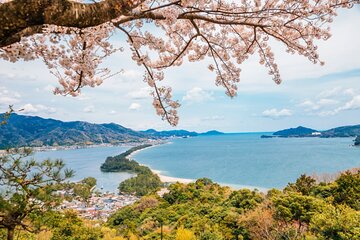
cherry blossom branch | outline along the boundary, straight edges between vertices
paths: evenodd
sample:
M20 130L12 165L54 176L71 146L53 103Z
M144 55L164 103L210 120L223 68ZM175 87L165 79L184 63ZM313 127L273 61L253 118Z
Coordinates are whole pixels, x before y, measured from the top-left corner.
M128 14L131 10L135 8L145 0L106 0L89 4L66 0L14 0L0 4L0 47L8 46L10 44L20 41L20 37L32 35L36 33L41 33L41 28L36 26L47 25L54 25L68 27L84 28L97 26L110 21L120 16Z
M164 79L163 70L169 67L181 65L185 58L191 62L202 60L207 57L214 62L207 67L216 74L215 84L223 86L230 97L236 96L237 86L240 80L240 67L251 55L260 54L260 64L265 65L276 84L281 82L279 71L269 42L272 38L285 45L287 52L304 56L314 63L324 64L319 58L315 41L319 39L326 40L331 36L329 26L335 16L337 8L350 8L355 4L359 4L360 0L311 0L307 1L287 0L247 0L241 1L211 0L105 0L95 3L82 3L65 0L16 0L5 2L0 0L0 58L13 62L20 59L31 60L41 57L62 86L53 91L58 94L77 96L83 86L96 86L111 75L108 69L99 67L103 59L116 51L108 41L109 38L116 28L126 34L133 53L132 59L145 68L145 80L153 89L153 104L158 114L172 125L176 125L178 118L176 109L180 106L178 102L171 100L171 87L158 87L157 82ZM153 32L154 28L162 30Z
M150 66L147 65L145 61L144 61L140 52L134 45L135 41L129 32L128 32L123 28L119 26L116 27L126 34L132 47L132 50L136 53L137 61L145 68L146 72L144 80L148 83L148 85L154 89L152 94L154 98L153 105L155 107L157 114L167 121L171 126L176 126L178 122L178 118L176 108L180 107L180 104L176 101L171 100L172 96L171 95L171 88L163 87L159 88L156 83L157 80L162 80L161 76L156 79ZM167 109L170 107L170 110Z

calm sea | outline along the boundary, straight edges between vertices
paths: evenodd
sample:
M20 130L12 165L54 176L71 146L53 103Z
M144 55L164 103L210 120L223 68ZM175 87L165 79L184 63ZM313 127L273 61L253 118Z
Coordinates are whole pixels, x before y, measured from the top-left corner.
M120 182L121 182L135 175L126 172L116 173L105 173L100 171L101 164L105 161L106 157L110 156L114 156L119 154L125 151L131 147L119 147L99 147L79 149L63 150L54 151L36 152L34 155L35 159L42 160L47 158L54 159L62 159L65 163L67 168L73 169L75 172L75 177L71 180L77 181L81 180L86 177L93 177L97 179L97 187L104 191L117 192L117 188Z
M206 136L183 139L173 139L170 144L162 145L139 152L134 156L135 160L152 168L160 171L164 175L175 177L195 179L203 177L208 177L216 182L237 187L277 188L282 188L289 182L295 180L301 173L334 173L338 171L360 166L360 148L351 147L353 138L334 138L330 139L314 138L278 138L260 139L261 133L250 133L248 134L231 134L219 136Z
M351 168L360 166L360 148L351 147L353 138L333 138L329 139L315 138L278 138L260 139L261 133L244 133L242 134L230 134L218 136L205 136L182 139L173 139L169 143L146 149L135 154L133 158L140 163L148 166L153 169L161 171L163 175L180 178L195 179L203 177L207 177L218 183L238 187L244 186L262 189L274 188L282 188L289 182L294 181L301 173L313 174L332 173ZM129 148L123 147L99 147L85 149L52 151L35 153L37 158L59 158L64 159L68 166L76 171L76 179L81 179L88 176L92 176L98 179L98 187L103 186L104 190L115 191L120 182L132 176L128 173L102 173L99 168L106 157L116 155Z

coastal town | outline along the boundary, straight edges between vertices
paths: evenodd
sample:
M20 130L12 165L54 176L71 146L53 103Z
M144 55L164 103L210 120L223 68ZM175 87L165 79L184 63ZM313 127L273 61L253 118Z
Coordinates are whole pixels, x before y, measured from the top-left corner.
M108 192L104 193L98 192L93 193L90 198L85 201L73 196L73 192L69 191L59 191L56 193L65 197L69 195L71 200L64 200L60 206L58 206L58 210L73 210L77 212L79 216L86 219L95 220L100 220L105 222L109 217L112 214L122 207L131 205L141 198L128 194L119 194Z
M141 198L131 194L127 194L119 193L119 194L108 192L103 193L98 191L94 192L88 200L84 201L77 197L73 197L74 195L72 190L68 191L62 190L64 191L58 191L55 193L64 197L69 196L71 200L64 200L61 205L56 208L61 211L69 210L73 210L77 212L79 216L85 219L94 220L99 220L105 222L107 221L109 217L119 209L126 206L133 204ZM161 188L157 193L158 197L163 197L163 195L169 192L168 188Z

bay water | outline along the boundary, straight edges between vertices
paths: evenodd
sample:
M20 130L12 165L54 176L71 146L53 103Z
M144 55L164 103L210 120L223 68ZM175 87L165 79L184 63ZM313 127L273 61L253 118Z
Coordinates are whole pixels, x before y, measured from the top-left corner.
M259 138L264 133L242 133L211 136L205 136L171 139L167 143L139 151L133 154L132 158L141 164L148 165L151 169L158 170L163 175L179 178L194 179L205 177L209 178L216 182L238 188L244 187L257 188L261 190L273 188L283 188L288 182L292 182L303 173L312 174L333 173L360 166L360 148L351 146L354 138ZM75 180L90 176L97 178L98 182L98 187L103 186L104 190L115 192L120 182L134 175L127 173L104 173L100 171L100 166L105 160L107 156L113 156L125 151L131 147L96 147L92 148L39 152L35 154L36 159L53 158L62 158L68 166L76 171Z

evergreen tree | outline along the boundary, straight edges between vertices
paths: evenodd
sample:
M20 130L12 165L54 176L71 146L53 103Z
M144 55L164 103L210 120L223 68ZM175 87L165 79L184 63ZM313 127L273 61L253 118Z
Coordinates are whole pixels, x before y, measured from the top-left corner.
M34 231L35 223L43 213L47 212L54 208L60 201L60 197L56 196L55 191L61 189L65 180L73 176L73 171L66 169L63 161L59 160L52 161L48 159L40 162L32 158L29 158L32 153L31 149L24 149L9 150L7 154L0 156L0 228L7 229L7 240L14 240L14 233L16 228L21 228L27 231Z

